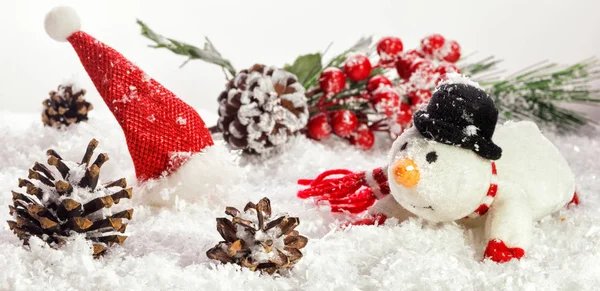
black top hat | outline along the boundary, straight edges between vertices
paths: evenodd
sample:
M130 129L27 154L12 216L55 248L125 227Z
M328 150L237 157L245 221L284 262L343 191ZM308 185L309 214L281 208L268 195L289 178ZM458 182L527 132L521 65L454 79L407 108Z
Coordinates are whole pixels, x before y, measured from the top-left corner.
M438 86L426 108L415 113L413 119L414 124L418 131L426 138L446 144L453 145L472 150L481 157L495 161L501 157L502 149L492 142L492 138L498 118L498 111L492 99L487 95L485 91L477 87L461 83L454 83Z

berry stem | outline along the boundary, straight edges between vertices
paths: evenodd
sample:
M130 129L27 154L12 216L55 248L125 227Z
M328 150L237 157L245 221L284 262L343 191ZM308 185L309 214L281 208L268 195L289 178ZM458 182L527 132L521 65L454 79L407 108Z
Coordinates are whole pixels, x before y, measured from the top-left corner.
M374 128L379 126L379 125L387 119L384 118L382 119L381 119L377 121L376 121L370 126Z

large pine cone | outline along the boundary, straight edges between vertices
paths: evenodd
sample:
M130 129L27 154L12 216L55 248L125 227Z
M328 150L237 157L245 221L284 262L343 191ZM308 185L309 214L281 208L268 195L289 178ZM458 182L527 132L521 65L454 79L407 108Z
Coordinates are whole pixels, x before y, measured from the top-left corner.
M249 202L245 207L243 213L232 207L227 207L225 213L233 218L230 219L224 218L217 218L217 229L224 241L220 242L206 253L209 258L225 263L235 263L254 271L264 272L270 274L291 269L303 256L299 249L304 248L309 240L305 237L300 235L294 228L299 225L299 219L295 217L281 216L276 219L271 219L271 207L269 199L265 197L256 204Z
M42 102L44 109L42 113L42 120L45 125L54 127L69 126L70 124L77 123L88 120L87 113L93 109L92 104L86 101L84 98L86 91L82 89L75 88L74 85L69 84L67 85L60 85L56 91L52 91L49 93L50 97Z
M224 139L232 149L242 149L247 153L262 154L286 143L291 135L295 135L300 130L304 128L308 120L308 110L304 87L298 81L295 75L284 70L257 64L248 70L242 70L235 77L227 83L226 90L222 92L218 99L219 103L219 113L218 128L223 134Z
M133 208L112 214L110 208L122 199L130 199L132 194L132 188L123 189L127 186L124 178L111 182L103 184L99 181L100 168L108 159L107 154L100 154L90 166L90 161L94 150L99 143L93 139L89 144L81 163L77 163L63 160L54 150L48 150L48 163L53 169L36 162L33 168L29 170L29 179L19 179L19 187L26 187L26 193L20 193L13 191L13 205L9 205L9 210L15 221L8 221L10 229L27 245L31 236L36 236L55 248L60 247L73 232L86 233L86 238L92 241L94 257L104 254L107 247L116 244L122 244L128 236L123 235L127 225L123 220L131 220L133 213Z

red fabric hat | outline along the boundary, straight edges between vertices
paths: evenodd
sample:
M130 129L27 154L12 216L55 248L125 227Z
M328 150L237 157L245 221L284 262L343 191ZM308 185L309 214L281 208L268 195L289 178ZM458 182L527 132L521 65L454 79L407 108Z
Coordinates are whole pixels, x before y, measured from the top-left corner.
M76 12L68 7L57 7L48 13L45 20L45 29L52 38L58 41L68 41L73 46L83 65L98 91L124 131L128 146L135 168L138 180L143 181L160 177L174 171L182 164L181 160L173 162L174 155L181 153L197 153L214 143L202 119L194 109L149 76L118 52L84 32L80 31L80 20Z

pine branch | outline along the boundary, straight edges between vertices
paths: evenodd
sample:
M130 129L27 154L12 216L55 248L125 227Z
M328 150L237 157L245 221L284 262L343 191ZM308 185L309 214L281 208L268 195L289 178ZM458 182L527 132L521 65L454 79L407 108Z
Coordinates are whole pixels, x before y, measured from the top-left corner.
M474 76L479 73L488 72L497 68L497 65L503 60L498 60L493 57L494 56L490 56L486 58L477 62L461 66L461 73L470 76Z
M167 38L151 30L145 23L138 19L137 23L141 28L141 34L145 37L153 41L156 44L149 47L158 48L165 48L179 55L183 55L189 58L181 65L182 67L190 61L190 60L197 59L220 66L232 76L236 76L236 71L230 62L230 61L222 57L208 38L205 38L204 48L202 49L192 45L169 38Z
M502 112L502 116L508 119L514 118L531 119L538 122L556 126L560 130L574 130L587 123L595 122L579 112L561 107L560 103L582 103L590 105L600 105L600 91L591 89L591 82L600 79L599 64L598 60L593 58L580 62L568 67L561 67L553 63L543 62L537 63L507 77L501 78L496 74L487 74L497 69L497 65L500 61L492 56L472 64L467 64L460 69L462 73L471 76L473 80L478 81L495 100L498 108Z
M461 72L479 83L495 100L497 106L505 118L531 119L543 123L554 125L559 129L574 130L585 124L594 122L579 112L561 107L561 103L581 103L591 105L600 105L600 91L591 89L590 83L600 79L600 62L594 58L588 59L568 67L561 67L553 63L539 62L507 76L498 67L501 60L491 56L472 63L465 63L464 57L459 65ZM309 104L314 107L323 95L318 88L318 79L323 70L329 67L341 68L349 53L354 52L364 52L371 56L374 52L372 37L362 38L351 48L333 57L325 66L322 62L323 53L308 54L299 57L290 65L285 65L285 69L297 75L300 82L308 91ZM203 50L189 44L165 37L153 31L142 21L137 20L143 36L154 42L153 48L164 48L188 58L181 66L194 59L198 59L221 66L226 72L235 77L236 71L229 61L221 56L207 37ZM363 110L364 102L348 97L359 96L365 87L364 82L352 82L349 87L335 96L327 98L332 102L349 101L356 103L338 105L353 110ZM372 74L383 74L388 70L377 68Z

